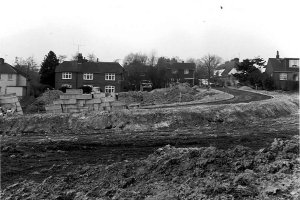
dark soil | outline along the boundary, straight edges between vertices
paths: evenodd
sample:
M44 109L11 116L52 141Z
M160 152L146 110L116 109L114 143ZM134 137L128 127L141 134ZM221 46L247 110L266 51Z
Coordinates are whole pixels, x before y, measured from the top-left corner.
M298 116L292 115L293 116L276 119L267 119L247 124L230 124L214 123L201 127L184 127L174 130L167 130L152 132L116 132L108 130L97 134L79 135L42 134L38 135L26 134L10 136L2 136L1 143L1 187L4 188L8 185L23 180L33 180L39 182L43 181L45 177L63 175L73 170L77 167L85 164L94 165L102 164L106 165L125 160L134 160L144 158L155 151L155 149L169 144L176 147L208 147L212 146L225 150L240 145L256 150L263 148L271 144L276 137L285 140L289 139L298 134Z

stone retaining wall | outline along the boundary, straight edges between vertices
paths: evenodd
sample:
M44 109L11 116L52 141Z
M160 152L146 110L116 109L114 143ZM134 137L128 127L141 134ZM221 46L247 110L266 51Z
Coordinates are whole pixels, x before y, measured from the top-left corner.
M65 94L60 95L60 99L52 102L54 103L50 105L46 105L45 108L47 113L75 113L93 111L111 111L123 109L127 108L127 105L121 102L117 101L116 100L114 96L111 96L107 97L105 93L87 94L83 94L83 93L82 89L67 89Z

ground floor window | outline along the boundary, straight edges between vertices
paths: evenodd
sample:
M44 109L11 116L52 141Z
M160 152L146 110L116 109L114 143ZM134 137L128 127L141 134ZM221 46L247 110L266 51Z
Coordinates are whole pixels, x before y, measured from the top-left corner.
M115 86L105 86L105 93L114 93L115 91Z
M280 73L279 75L279 79L282 80L287 80L287 73Z

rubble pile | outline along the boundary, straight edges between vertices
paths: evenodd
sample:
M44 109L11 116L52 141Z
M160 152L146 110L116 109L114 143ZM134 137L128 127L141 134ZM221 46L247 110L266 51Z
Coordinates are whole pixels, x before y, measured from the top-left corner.
M115 96L108 96L104 93L87 94L83 94L83 90L81 89L67 89L65 94L60 95L58 100L53 101L53 104L46 105L45 108L48 114L49 113L77 113L91 111L107 111L118 110L126 108L126 104L122 103L123 102L116 101Z
M0 117L2 116L19 115L23 115L23 112L18 98L15 93L11 93L13 94L0 94Z
M157 89L154 90L150 92L133 91L120 93L119 98L120 101L130 104L131 103L139 103L143 105L151 105L168 104L180 102L189 102L202 99L206 96L209 95L213 95L217 94L211 91L204 90L200 90L197 86L191 87L188 84L184 83L179 83L181 84L174 85L169 88Z
M157 150L147 158L142 160L118 162L108 166L100 165L93 166L89 165L81 166L66 175L46 178L42 183L31 181L18 182L5 188L2 193L2 199L72 199L76 200L83 199L194 199L300 199L299 184L300 180L299 145L299 135L291 140L285 140L275 139L271 146L257 151L241 146L237 146L233 149L223 150L214 147L192 148L175 148L168 145Z
M48 90L45 92L35 100L32 104L27 107L26 112L32 113L36 112L45 111L45 106L52 103L54 101L58 99L59 99L60 95L64 93L63 92L59 90Z

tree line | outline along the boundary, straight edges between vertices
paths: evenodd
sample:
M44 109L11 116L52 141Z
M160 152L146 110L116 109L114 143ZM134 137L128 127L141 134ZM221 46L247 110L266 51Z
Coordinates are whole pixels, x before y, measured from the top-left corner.
M168 71L174 63L179 63L183 61L181 58L177 57L168 58L163 56L157 57L154 51L149 55L142 53L131 53L125 56L123 63L125 74L126 89L136 90L142 80L145 79L152 81L153 88L162 88L167 86L170 78L168 72ZM64 55L57 56L53 51L49 51L39 67L33 57L29 57L25 59L16 56L14 65L17 69L27 76L32 88L31 95L37 96L48 87L55 88L55 68L68 57ZM234 76L241 84L268 89L272 89L273 85L272 78L261 72L259 68L264 66L265 62L263 59L258 57L253 59L246 59L237 65L237 72ZM215 82L218 77L213 74L215 70L222 62L222 58L213 54L208 54L200 58L190 58L185 61L187 63L194 63L196 67L194 77L196 81L195 84L198 84L198 79L207 79L208 83ZM94 54L88 54L87 59L88 62L95 62L98 60ZM72 56L71 60L77 60L77 54ZM145 74L141 77L141 72Z

